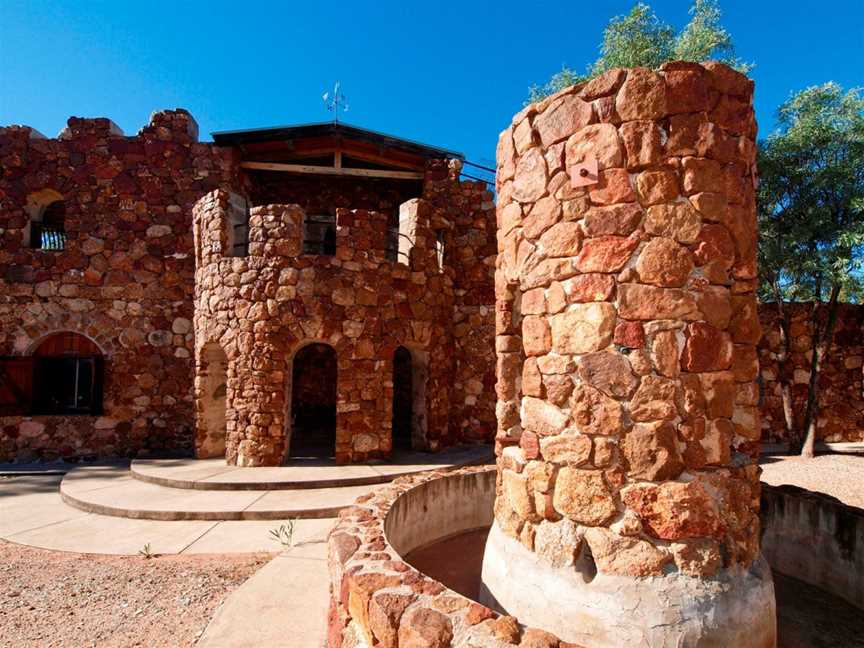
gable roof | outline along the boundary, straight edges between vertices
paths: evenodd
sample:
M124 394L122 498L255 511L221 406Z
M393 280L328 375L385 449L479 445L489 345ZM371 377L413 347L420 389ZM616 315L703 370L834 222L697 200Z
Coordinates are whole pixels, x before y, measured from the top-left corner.
M353 140L360 140L404 151L427 158L448 158L465 159L462 153L409 140L336 121L313 123L231 131L221 131L211 133L215 144L219 146L232 146L265 142L286 141L330 136Z

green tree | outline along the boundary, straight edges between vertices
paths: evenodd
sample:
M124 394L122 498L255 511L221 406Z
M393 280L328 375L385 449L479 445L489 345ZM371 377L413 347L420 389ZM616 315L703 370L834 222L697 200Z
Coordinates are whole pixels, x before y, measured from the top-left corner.
M598 60L590 66L588 74L593 77L615 67L634 67L638 66L656 68L672 58L675 42L675 33L673 28L659 19L647 4L637 3L626 16L614 16L605 30Z
M708 60L720 60L745 72L750 68L735 58L731 36L720 24L721 13L715 0L695 0L690 10L691 20L677 36L673 27L660 20L647 4L637 3L627 15L613 17L604 31L599 58L587 68L584 74L565 67L542 86L532 86L529 90L529 102L533 102L567 87L587 80L615 67L641 67L656 68L671 60L703 61Z
M845 92L838 84L830 82L798 92L781 106L778 112L779 129L760 144L759 227L760 294L762 298L775 303L783 348L780 354L781 392L787 429L801 447L802 456L813 456L819 402L819 377L825 357L830 353L838 306L843 299L855 300L864 288L862 273L862 254L864 250L864 101L858 88ZM807 401L800 427L794 419L788 379L789 319L783 301L812 301L812 351Z
M721 12L716 2L712 0L696 0L690 10L691 20L676 38L673 54L673 59L686 61L699 62L709 60L718 60L743 71L749 70L750 66L743 63L736 58L731 35L720 24Z

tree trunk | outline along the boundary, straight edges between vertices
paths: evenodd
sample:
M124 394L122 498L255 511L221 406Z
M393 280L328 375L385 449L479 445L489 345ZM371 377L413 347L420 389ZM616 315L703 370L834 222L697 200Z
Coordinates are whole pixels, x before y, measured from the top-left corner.
M814 306L813 321L813 341L810 378L808 388L808 397L802 429L807 432L801 450L801 456L807 458L813 458L818 419L819 407L819 377L824 359L830 350L833 338L839 304L840 285L834 282L827 307L828 311L826 323L822 329L818 326L818 303Z
M794 417L790 382L788 374L788 360L790 352L790 342L789 331L790 325L780 289L776 282L772 282L772 287L778 314L778 325L781 344L778 354L778 381L780 385L782 405L787 436L792 447L797 444L801 436L796 429Z

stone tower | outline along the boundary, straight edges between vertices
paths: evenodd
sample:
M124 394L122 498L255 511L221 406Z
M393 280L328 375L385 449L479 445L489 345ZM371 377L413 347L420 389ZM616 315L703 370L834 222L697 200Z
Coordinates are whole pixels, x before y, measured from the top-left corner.
M496 272L497 431L498 481L494 523L486 549L483 570L484 597L520 620L584 646L706 646L769 647L775 645L774 593L770 572L759 552L759 441L756 343L761 335L756 312L755 135L751 80L721 64L673 62L656 71L641 68L612 70L584 85L572 87L524 109L501 136L498 147L498 260Z

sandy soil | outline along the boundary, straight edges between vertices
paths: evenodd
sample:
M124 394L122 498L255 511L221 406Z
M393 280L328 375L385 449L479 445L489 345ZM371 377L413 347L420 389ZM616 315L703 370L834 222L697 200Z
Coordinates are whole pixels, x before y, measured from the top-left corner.
M167 556L145 559L141 557L103 556L48 551L0 541L0 644L3 648L50 647L130 647L135 646L179 648L193 645L219 605L229 594L272 558L273 554L258 554Z
M864 474L864 455L849 455L833 454L816 456L812 459L803 459L797 456L764 456L760 462L763 470L761 480L772 485L791 484L808 490L822 492L834 497L848 505L864 508L864 483L861 478Z

